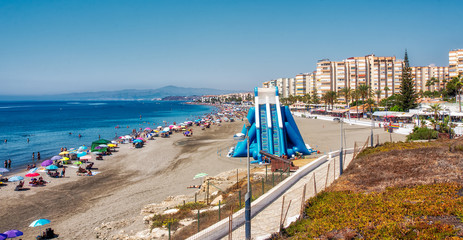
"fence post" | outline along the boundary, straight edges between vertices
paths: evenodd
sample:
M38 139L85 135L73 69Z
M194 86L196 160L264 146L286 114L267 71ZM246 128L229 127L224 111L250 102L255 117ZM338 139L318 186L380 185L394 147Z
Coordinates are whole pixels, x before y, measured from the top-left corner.
M237 169L236 168L237 172L236 176L237 182L236 181L237 186L236 186L238 190L239 186L239 170Z
M268 165L265 165L266 169L266 174L265 181L268 181Z
M227 239L232 240L233 223L233 208L231 208L231 213L229 217L229 238Z
M316 196L317 193L316 180L315 173L314 171L313 175L314 187L314 192Z
M219 218L219 222L221 219L221 200L219 200L219 206L218 204L219 207L218 212Z
M241 190L239 190L239 204L240 210L242 206L241 197Z
M282 221L284 209L284 206L285 196L283 196L282 201L281 213L280 218L279 231L281 231L282 227Z
M195 204L197 201L197 193L195 193Z
M272 187L276 186L275 185L275 179L274 172L272 172Z
M327 187L328 177L329 177L330 163L328 165L326 177L325 184L325 189Z
M302 196L301 201L301 207L300 212L299 219L303 219L302 218L304 214L305 199L306 189L306 184L304 184Z
M264 194L265 190L264 180L262 177L262 196Z
M197 217L197 223L198 221L197 228L197 232L200 232L200 211L198 208Z
M168 232L169 240L171 240L171 222L169 222L168 225Z
M209 180L208 178L207 187L206 201L206 205L209 205Z

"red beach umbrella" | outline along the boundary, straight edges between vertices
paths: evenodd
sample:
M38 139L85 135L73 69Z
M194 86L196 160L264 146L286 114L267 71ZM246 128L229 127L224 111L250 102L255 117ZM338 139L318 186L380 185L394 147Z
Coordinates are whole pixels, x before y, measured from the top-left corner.
M29 173L24 176L29 177L36 177L41 175L38 173Z

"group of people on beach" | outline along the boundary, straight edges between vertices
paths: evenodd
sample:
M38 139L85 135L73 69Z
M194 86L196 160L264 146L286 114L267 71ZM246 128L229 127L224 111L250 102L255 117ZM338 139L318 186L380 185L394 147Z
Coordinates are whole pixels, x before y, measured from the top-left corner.
M11 159L7 159L9 160L5 160L4 163L4 168L12 169L11 168L11 163L12 163Z

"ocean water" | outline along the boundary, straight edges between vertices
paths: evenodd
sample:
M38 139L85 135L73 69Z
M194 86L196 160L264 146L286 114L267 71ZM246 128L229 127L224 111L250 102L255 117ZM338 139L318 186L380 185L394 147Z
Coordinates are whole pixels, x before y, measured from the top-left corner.
M84 101L80 102L0 102L0 167L3 167L4 160L12 159L12 168L21 168L25 165L32 163L32 153L35 152L36 160L38 151L41 155L41 160L45 160L59 153L61 147L74 148L84 145L89 146L92 141L98 140L99 136L104 139L112 140L117 136L130 134L133 129L139 130L148 127L153 128L183 121L195 119L216 110L214 107L201 105L191 105L176 101L105 101L91 102ZM7 138L7 143L3 142Z

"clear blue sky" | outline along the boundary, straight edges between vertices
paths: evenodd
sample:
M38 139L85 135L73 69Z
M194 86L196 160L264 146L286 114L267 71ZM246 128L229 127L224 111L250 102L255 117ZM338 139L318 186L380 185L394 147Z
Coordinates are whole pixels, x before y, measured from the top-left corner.
M449 50L463 47L463 19L461 12L463 1L298 1L204 0L134 1L98 0L28 1L0 0L0 94L46 94L89 91L156 88L168 85L250 90L266 81L280 77L294 77L297 73L315 71L317 60L324 58L339 60L354 56L362 56L373 53L379 56L394 56L402 58L407 47L412 66L434 64L447 67Z

